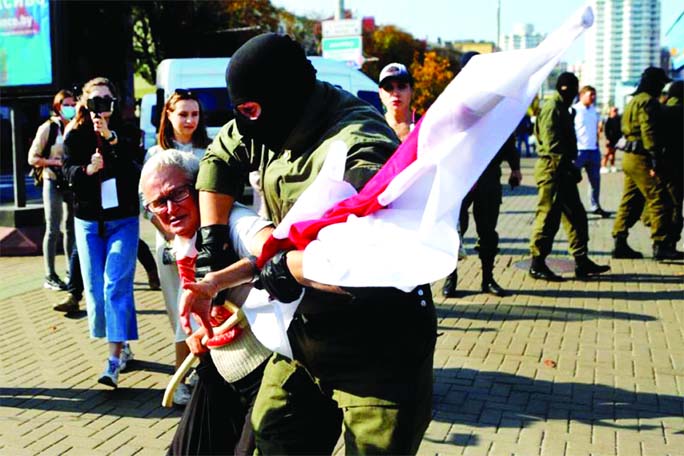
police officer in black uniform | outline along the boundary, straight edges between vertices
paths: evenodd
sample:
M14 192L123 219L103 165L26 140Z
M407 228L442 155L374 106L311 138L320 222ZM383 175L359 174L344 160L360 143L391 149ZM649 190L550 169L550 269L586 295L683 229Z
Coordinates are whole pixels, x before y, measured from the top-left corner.
M469 207L473 205L473 214L478 236L476 247L482 266L482 277L481 288L483 292L502 297L508 293L496 282L493 276L493 269L495 257L498 250L498 235L496 228L502 200L501 171L501 162L507 161L511 169L509 181L512 188L518 186L523 177L520 171L520 160L513 136L510 136L480 177L475 185L463 200L459 217L460 229L463 234L467 231L469 221L468 212ZM446 278L443 288L443 296L448 297L456 297L457 271L455 270ZM461 66L465 66L470 59L479 53L472 51L462 55Z

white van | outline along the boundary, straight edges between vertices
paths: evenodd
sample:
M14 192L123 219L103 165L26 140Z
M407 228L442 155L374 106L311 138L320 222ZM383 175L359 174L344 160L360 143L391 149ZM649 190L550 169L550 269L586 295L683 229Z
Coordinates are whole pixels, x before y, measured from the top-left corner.
M156 134L159 115L155 106L162 106L167 98L177 89L190 90L197 95L204 111L209 137L215 136L221 127L234 116L226 87L225 72L230 58L184 58L182 59L165 59L158 65L156 81L157 93L142 96L140 113L140 127L143 132L143 145L147 149L156 143ZM330 83L350 92L381 110L377 83L361 72L343 62L313 56L308 58L317 70L317 78Z

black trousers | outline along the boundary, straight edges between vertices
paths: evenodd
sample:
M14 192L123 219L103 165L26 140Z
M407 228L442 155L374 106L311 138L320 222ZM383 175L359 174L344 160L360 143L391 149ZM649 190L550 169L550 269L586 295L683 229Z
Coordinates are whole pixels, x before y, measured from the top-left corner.
M197 371L199 380L193 391L171 443L167 456L210 455L251 455L255 449L255 440L250 418L254 402L262 379L266 361L244 378L232 383L226 382L216 369L210 354L202 356Z

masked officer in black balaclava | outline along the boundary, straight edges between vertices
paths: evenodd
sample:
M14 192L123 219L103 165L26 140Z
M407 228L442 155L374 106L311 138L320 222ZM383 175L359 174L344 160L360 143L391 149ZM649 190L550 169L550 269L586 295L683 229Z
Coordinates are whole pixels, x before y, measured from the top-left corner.
M415 454L431 418L432 363L436 334L436 320L429 285L423 285L408 293L392 288L341 289L304 280L295 262L301 260L301 250L277 253L256 275L269 294L284 303L295 300L305 291L288 331L295 361L276 354L267 366L252 415L258 451L264 454L331 454L344 426L346 452L354 454ZM399 140L375 107L328 83L315 80L315 74L300 45L288 37L269 33L248 40L232 57L227 72L227 84L237 117L224 126L201 161L198 184L204 244L197 261L215 266L227 241L224 233L228 214L235 198L241 197L248 172L259 170L268 217L278 225L301 194L317 177L332 142L343 141L348 150L344 179L359 190L399 146ZM205 309L196 310L206 318Z
M539 147L539 157L535 166L535 178L538 189L538 203L530 243L532 258L529 274L534 278L550 281L564 281L546 265L545 260L552 249L553 240L558 230L561 219L568 236L570 252L575 260L575 274L577 278L585 278L608 271L610 267L596 264L588 258L588 225L586 213L579 196L577 184L581 179L581 174L572 162L578 157L573 117L571 106L578 93L578 80L574 74L566 72L559 76L556 86L557 92L549 99L545 100L535 125L535 134Z
M501 172L501 162L507 161L511 170L509 181L511 188L518 186L523 177L520 171L520 159L516 149L514 137L510 136L482 174L473 188L465 197L462 203L459 218L460 229L462 236L467 231L469 218L468 209L472 205L478 240L475 248L481 261L482 271L481 291L503 297L508 293L496 282L493 276L493 269L499 238L496 229L502 199ZM445 280L442 292L445 297L456 297L457 273L455 269ZM479 53L472 51L464 54L461 59L461 66L464 67L470 59Z

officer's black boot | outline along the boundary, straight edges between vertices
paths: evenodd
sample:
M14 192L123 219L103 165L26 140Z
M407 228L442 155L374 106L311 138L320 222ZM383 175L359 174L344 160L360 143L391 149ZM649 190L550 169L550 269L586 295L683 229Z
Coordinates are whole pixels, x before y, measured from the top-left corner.
M612 252L612 258L617 259L639 259L643 258L643 254L639 252L634 250L628 245L626 237L618 236L620 237L615 237L614 248Z
M555 282L562 282L566 279L558 275L548 268L543 257L533 257L531 263L529 271L529 275L534 278L544 280Z
M684 259L684 252L677 251L672 245L666 242L656 242L653 247L653 256L655 260L660 261L666 260L664 261L680 260Z
M482 292L492 294L501 297L507 296L509 294L493 279L493 271L494 257L487 257L485 258L481 258L482 272L482 281L481 286Z
M447 298L452 298L457 297L456 289L457 283L457 269L456 269L446 277L442 290L442 295Z
M582 279L587 278L593 275L601 274L610 270L610 266L606 265L599 265L590 260L587 255L575 256L575 277Z

